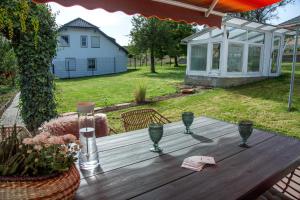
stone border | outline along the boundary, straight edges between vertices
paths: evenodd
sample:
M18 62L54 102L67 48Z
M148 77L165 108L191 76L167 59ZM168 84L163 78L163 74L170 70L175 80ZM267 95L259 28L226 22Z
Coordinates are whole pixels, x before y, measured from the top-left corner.
M6 110L11 104L18 93L17 91L6 103L7 104L3 104L5 105L1 107L0 110L0 118L1 118L3 114Z

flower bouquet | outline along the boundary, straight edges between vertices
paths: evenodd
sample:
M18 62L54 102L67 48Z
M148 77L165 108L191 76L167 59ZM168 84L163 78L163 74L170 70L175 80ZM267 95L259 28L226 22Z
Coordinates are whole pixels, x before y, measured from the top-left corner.
M41 199L45 197L49 199L72 199L79 185L80 179L79 173L73 163L77 160L76 155L80 148L80 144L76 137L70 134L62 136L51 136L48 132L43 132L33 137L21 137L15 129L10 136L6 137L2 135L2 141L0 141L0 199Z

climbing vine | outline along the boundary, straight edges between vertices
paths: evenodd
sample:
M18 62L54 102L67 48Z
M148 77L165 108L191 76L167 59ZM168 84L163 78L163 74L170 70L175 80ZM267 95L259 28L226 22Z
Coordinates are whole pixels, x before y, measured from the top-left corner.
M42 123L49 120L57 115L54 93L54 80L49 68L52 60L56 52L56 31L57 29L54 15L52 15L48 6L44 5L38 5L29 0L0 0L0 34L9 39L14 47L18 61L19 83L21 95L20 94L21 115L28 129L32 131L37 130Z

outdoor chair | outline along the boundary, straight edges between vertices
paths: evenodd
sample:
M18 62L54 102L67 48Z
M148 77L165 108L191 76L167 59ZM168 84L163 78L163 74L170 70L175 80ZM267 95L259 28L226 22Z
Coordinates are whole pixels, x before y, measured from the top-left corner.
M257 199L260 200L300 200L300 166L288 175L281 180L266 192Z
M124 128L126 132L135 130L140 129L147 128L149 124L154 123L164 124L172 122L165 117L160 114L156 111L152 109L142 109L140 110L135 110L131 111L121 114L121 119L123 123L124 127Z

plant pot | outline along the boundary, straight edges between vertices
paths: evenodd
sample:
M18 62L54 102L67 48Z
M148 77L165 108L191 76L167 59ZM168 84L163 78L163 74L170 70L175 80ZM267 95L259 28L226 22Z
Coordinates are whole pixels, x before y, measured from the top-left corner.
M66 200L74 198L76 190L78 189L80 182L80 175L75 165L72 165L68 171L61 174L55 176L33 177L0 177L0 200L23 199L33 200L42 199L57 200L66 199Z

